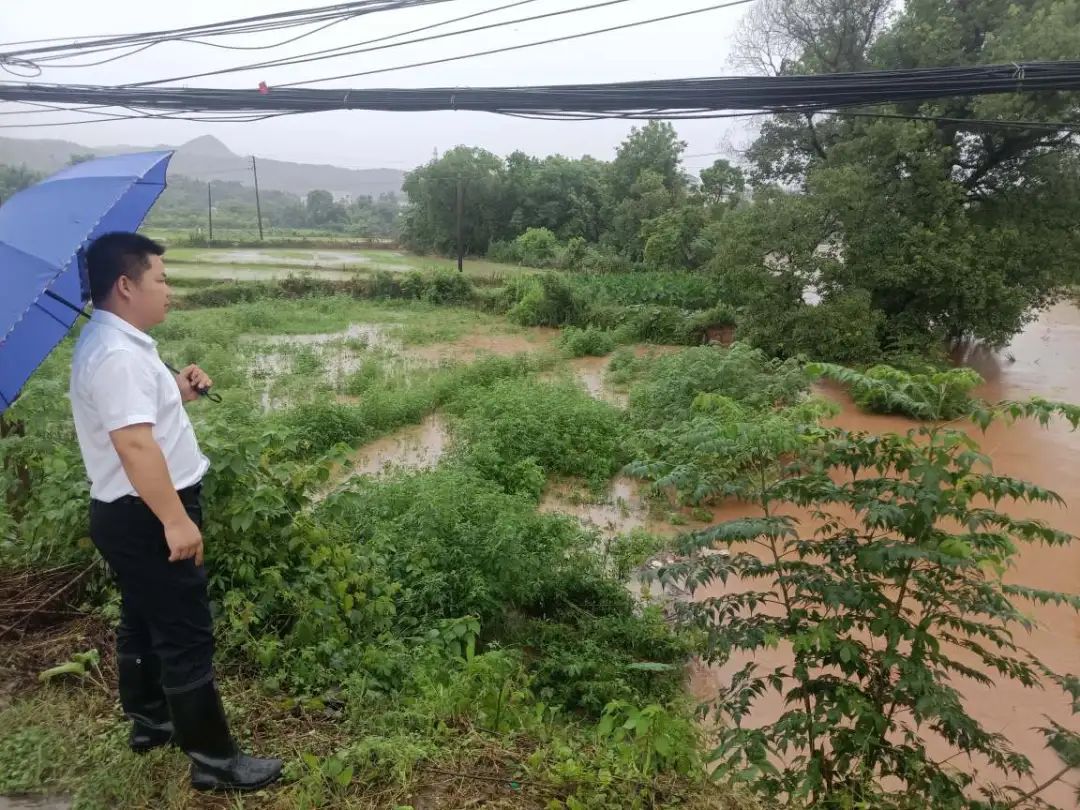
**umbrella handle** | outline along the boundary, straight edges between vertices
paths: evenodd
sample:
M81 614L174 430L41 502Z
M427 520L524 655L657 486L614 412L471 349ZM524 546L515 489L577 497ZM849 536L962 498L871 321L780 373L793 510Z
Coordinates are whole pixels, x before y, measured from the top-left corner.
M201 397L204 397L215 403L220 403L223 401L221 396L217 393L211 392L210 388L194 388L195 392ZM179 375L180 372L171 365L165 362L166 367L175 375Z
M46 289L44 294L76 312L80 316L89 321L91 317L84 309L73 304L50 290ZM196 388L195 391L200 397L204 397L215 403L220 403L223 401L221 395L211 392L209 388L201 389ZM166 367L175 375L179 375L179 371L169 364L165 363ZM82 255L80 250L80 262L85 263L85 259Z

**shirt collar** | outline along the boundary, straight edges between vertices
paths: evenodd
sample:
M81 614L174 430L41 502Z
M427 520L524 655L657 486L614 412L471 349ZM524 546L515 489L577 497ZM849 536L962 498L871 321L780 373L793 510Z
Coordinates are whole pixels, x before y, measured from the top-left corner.
M156 346L156 341L149 335L122 318L110 312L100 309L95 309L91 316L91 322L114 328L128 335L141 344L151 347Z

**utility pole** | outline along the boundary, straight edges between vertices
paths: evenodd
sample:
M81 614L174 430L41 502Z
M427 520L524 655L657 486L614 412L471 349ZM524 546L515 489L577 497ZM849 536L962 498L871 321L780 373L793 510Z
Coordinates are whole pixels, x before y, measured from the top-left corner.
M263 228L261 216L261 207L259 193L259 189L257 173L256 160L255 156L252 156L252 169L254 181L258 223L259 235L260 242L264 239L263 232Z
M207 186L208 212L209 242L213 242L213 230L212 207L212 200L211 183L208 181Z
M464 194L463 181L460 174L457 179L456 198L457 225L456 229L457 243L457 263L459 272L463 272L463 244L462 237L463 205L463 198Z

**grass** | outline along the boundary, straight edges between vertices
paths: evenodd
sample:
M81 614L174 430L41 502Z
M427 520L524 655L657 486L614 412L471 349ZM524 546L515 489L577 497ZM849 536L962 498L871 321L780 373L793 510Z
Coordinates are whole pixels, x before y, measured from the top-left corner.
M182 810L238 808L265 810L377 810L413 808L448 810L476 806L505 810L542 810L567 807L566 797L578 797L577 807L633 807L619 796L637 788L632 778L618 775L618 767L596 744L591 728L554 716L500 733L480 728L454 706L454 689L468 690L466 677L449 690L435 690L432 684L418 684L416 692L395 703L375 700L336 717L315 705L293 705L265 695L245 681L225 678L221 687L234 732L246 750L285 758L285 780L273 788L241 796L207 796L188 789L188 762L181 752L169 747L139 756L126 749L126 727L112 696L78 684L46 686L0 710L0 792L71 796L75 810ZM752 810L753 804L705 781L663 777L657 780L657 806L692 810ZM508 716L518 710L513 696L508 696Z
M640 807L726 810L741 806L726 790L708 784L701 767L666 764L596 734L598 715L613 698L661 707L679 757L698 758L695 730L679 692L678 666L634 668L638 662L679 662L687 652L656 610L638 608L600 560L595 538L571 519L536 510L546 476L582 475L597 489L625 460L624 422L616 408L592 400L577 386L534 379L563 360L546 338L531 357L475 359L462 353L439 365L407 363L410 349L480 335L532 336L537 332L472 308L315 295L177 311L155 333L163 357L177 365L196 361L210 372L225 403L198 402L189 412L216 471L208 493L209 536L215 537L211 588L222 607L218 628L227 707L246 746L287 759L286 784L242 801L197 799L187 788L185 758L173 749L138 758L128 752L114 694L88 681L53 683L22 691L0 711L0 790L73 794L78 808L456 808L470 806L548 810L611 810ZM68 340L41 367L11 415L27 419L28 441L19 445L36 472L27 508L43 520L19 525L19 542L0 546L4 565L23 559L45 567L90 551L75 541L86 534L76 479L84 486L62 390L72 341ZM435 469L352 481L323 503L303 505L307 484L292 479L315 472L338 441L357 446L438 410L450 419L453 444ZM351 324L380 324L394 341L382 346L342 335L314 345L269 345L271 336L342 334ZM270 351L288 360L277 373L253 374L254 362ZM467 650L460 630L468 620L480 622ZM263 392L280 406L266 415L258 405ZM35 668L81 650L55 650ZM236 520L259 511L254 529ZM636 545L623 555L634 561L642 552ZM331 374L343 357L354 365Z

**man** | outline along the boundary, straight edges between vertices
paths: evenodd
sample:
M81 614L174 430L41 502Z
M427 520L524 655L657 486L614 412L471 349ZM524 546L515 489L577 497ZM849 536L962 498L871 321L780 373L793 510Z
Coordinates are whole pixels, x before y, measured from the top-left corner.
M145 331L165 320L170 298L160 244L135 233L111 233L98 238L85 253L94 313L79 338L74 352L70 392L76 431L91 486L90 536L118 581L123 603L117 641L120 699L125 713L133 722L129 745L138 752L174 742L191 757L191 785L200 790L255 790L274 782L281 773L281 760L253 758L239 751L230 734L212 671L213 640L201 530L200 482L208 467L183 406L209 389L212 380L193 364L174 377L158 356L155 342Z

